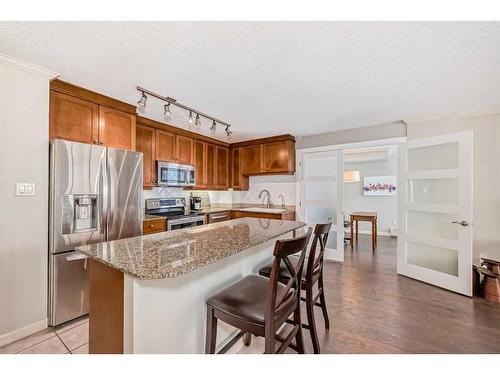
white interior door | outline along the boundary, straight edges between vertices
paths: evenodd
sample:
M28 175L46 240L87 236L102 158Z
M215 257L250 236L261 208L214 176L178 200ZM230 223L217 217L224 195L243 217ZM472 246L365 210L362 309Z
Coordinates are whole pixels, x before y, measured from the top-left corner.
M399 191L398 218L400 230L398 235L397 272L404 275L456 292L472 296L472 211L472 132L464 132L410 141L402 144L399 148Z
M327 222L330 217L333 222L326 246L325 258L341 262L344 262L344 248L343 241L344 237L343 218L343 154L342 150L336 150L334 151L317 152L305 153L301 155L299 166L300 172L300 196L299 207L300 219L310 225Z

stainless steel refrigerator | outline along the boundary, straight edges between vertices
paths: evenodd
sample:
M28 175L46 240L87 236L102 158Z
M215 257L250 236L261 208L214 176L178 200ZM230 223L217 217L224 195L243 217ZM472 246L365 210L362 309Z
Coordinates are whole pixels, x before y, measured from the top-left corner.
M55 326L88 313L88 258L73 251L76 246L113 240L141 235L143 214L142 206L143 166L141 153L114 148L59 140L50 143L50 191L49 214L49 324Z

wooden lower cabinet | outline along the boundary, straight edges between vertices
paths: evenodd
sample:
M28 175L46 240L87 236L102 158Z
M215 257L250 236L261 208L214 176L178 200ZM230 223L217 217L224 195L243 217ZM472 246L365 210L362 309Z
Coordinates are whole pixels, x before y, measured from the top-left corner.
M167 229L166 223L166 219L161 219L155 220L157 219L153 220L147 220L143 222L143 234L148 234L166 231Z
M247 217L252 218L273 219L278 220L282 220L295 221L295 212L293 211L282 213L268 213L254 212L236 211L232 211L231 215L232 219L246 218Z
M137 125L136 138L136 151L143 153L143 187L146 189L150 189L156 185L156 164L155 160L156 134L155 129L145 126Z

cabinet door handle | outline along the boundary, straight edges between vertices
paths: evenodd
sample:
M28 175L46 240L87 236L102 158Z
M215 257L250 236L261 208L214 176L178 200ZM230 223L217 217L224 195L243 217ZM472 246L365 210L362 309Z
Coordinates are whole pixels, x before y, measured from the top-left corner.
M101 145L105 144L101 141L98 143Z
M93 140L94 145L95 144L98 144L98 140Z

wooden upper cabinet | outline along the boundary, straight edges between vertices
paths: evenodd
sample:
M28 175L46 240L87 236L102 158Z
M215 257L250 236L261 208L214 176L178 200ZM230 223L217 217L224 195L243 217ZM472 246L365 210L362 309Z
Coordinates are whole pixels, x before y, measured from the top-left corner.
M258 174L262 173L262 144L257 144L257 145L242 147L242 173L246 175Z
M50 122L49 135L50 139L61 139L86 143L93 143L97 144L99 141L99 105L55 91L50 91Z
M214 144L207 143L206 146L206 188L216 188L216 173L217 169L216 150L217 146Z
M291 173L295 172L295 154L294 143L288 140L282 141L267 143L263 143L263 170L267 173Z
M176 159L176 138L175 134L168 132L162 130L156 129L156 160L176 162L175 157Z
M194 164L193 159L193 139L185 136L176 135L176 154L175 158L176 162L183 164Z
M144 188L151 188L156 186L156 181L155 148L156 144L155 139L155 135L156 133L154 128L146 127L148 126L137 125L136 134L136 150L143 153L143 184Z
M242 161L242 148L231 148L230 169L231 181L230 185L234 190L247 191L249 188L249 177L245 176L241 173Z
M227 189L229 186L229 149L225 147L220 146L216 146L216 160L217 164L216 173L216 188L221 189Z
M295 145L294 138L289 135L284 135L257 140L242 142L235 144L235 148L241 147L241 154L240 158L241 170L241 174L248 176L253 175L278 174L291 174L295 173Z
M194 140L194 150L193 154L195 170L195 184L196 182L195 188L203 188L207 185L206 176L207 178L206 168L207 152L207 147L205 142Z
M99 113L100 113L99 136L99 144L111 147L114 147L129 150L135 150L136 136L136 116L113 109L100 106Z

